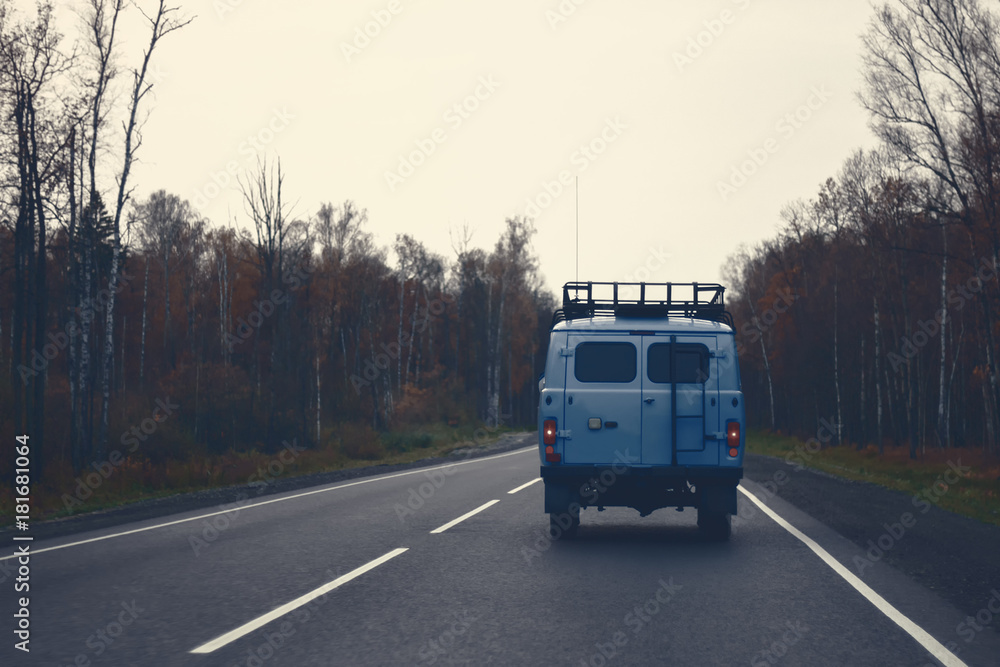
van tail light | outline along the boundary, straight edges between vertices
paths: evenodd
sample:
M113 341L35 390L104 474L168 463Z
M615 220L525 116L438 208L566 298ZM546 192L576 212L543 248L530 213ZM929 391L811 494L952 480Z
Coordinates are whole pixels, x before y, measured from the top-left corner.
M729 421L727 424L726 434L727 432L727 443L729 447L729 457L735 457L738 455L741 436L740 422L736 421Z
M543 423L543 445L554 445L556 441L556 420L552 419L546 419Z
M555 452L554 446L556 441L557 433L557 429L556 420L552 419L546 419L543 423L543 443L545 446L545 461L551 463L557 463L561 462L561 455Z

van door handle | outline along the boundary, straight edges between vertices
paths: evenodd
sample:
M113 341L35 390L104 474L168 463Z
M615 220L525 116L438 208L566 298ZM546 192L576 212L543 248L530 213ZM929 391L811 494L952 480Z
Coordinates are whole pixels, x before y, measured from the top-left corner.
M643 400L646 402L644 403L651 404L653 403L655 399L650 397Z

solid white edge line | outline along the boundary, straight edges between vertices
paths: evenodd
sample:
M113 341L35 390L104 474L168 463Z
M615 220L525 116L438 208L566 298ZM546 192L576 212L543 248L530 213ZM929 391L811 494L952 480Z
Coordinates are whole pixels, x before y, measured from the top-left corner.
M525 448L487 457L479 458L409 471L370 478L337 486L319 489L284 497L253 503L237 508L241 511L288 500L393 478L463 465L487 461L506 457L530 451L537 451L537 444ZM31 550L31 555L47 552L147 531L233 512L233 507L225 510L199 515L188 518L121 532L35 550ZM17 553L0 557L0 561L16 558Z
M507 492L510 496L542 480L540 477L532 480L518 487Z
M429 532L432 534L438 534L443 532L463 521L486 509L499 502L500 502L499 498L490 501L475 509L439 527Z
M330 582L236 628L214 639L191 650L190 653L205 654L212 652L286 614L320 596L331 591L399 555L406 552L409 548L397 548L370 562Z
M843 565L817 543L796 528L768 507L760 500L741 486L738 486L739 490L780 526L807 546L837 574L841 577L885 615L913 638L941 663L947 667L967 667L967 665L924 630L900 612Z

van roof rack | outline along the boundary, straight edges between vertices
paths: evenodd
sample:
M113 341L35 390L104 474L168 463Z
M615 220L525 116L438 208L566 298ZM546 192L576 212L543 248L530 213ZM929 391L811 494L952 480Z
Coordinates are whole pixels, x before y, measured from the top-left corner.
M563 305L553 313L552 327L559 322L601 315L660 318L673 315L720 322L734 326L732 315L725 310L724 301L725 286L714 283L666 283L596 282L566 282L563 287ZM621 287L638 288L638 298L622 298L619 293ZM675 298L676 287L692 298L684 299ZM610 286L610 298L595 298L595 291L606 294Z

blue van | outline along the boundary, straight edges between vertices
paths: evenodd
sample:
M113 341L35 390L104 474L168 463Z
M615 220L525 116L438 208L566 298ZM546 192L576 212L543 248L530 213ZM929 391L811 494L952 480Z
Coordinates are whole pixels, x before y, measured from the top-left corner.
M743 473L745 410L741 388L732 316L724 309L724 287L718 284L573 282L563 285L563 306L554 313L545 370L540 384L539 423L541 474L545 489L544 511L550 514L550 532L554 539L575 537L583 507L630 506L645 516L662 507L697 507L699 526L710 539L726 540L730 534L730 519L737 511L736 488Z

